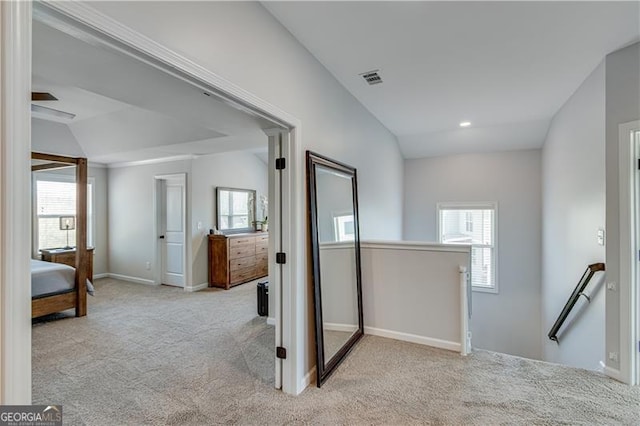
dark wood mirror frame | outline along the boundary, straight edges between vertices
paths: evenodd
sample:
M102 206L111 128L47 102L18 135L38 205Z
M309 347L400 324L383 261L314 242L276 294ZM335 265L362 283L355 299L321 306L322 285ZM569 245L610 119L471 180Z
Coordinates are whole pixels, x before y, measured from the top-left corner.
M307 194L308 198L309 224L312 261L313 265L312 272L312 278L314 286L314 305L316 337L315 341L316 351L316 383L319 388L334 371L364 334L363 319L360 244L358 215L357 182L356 169L352 167L310 151L306 151L307 180L308 188ZM320 265L320 255L318 217L317 206L316 165L320 165L347 175L351 176L353 202L354 220L355 249L358 328L342 347L336 352L334 356L325 363L323 322Z

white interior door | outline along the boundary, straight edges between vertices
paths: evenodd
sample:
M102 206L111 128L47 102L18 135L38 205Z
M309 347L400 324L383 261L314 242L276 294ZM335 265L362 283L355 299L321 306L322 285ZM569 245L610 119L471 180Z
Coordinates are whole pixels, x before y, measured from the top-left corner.
M174 286L185 287L184 257L185 249L185 183L183 178L163 179L161 183L162 188L161 192L162 196L161 213L161 233L160 237L161 245L161 283Z

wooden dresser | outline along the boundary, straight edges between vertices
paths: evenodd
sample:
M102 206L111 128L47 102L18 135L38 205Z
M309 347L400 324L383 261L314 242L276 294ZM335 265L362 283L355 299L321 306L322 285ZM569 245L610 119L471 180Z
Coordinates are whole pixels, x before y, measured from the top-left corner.
M257 279L268 275L268 233L250 233L223 235L208 235L209 286L228 289L233 286Z
M75 263L76 251L74 247L70 249L44 249L40 250L42 259L44 261L65 264L75 268ZM87 276L90 281L93 282L93 256L94 248L90 247L86 249L88 253L86 257L88 260L88 265Z

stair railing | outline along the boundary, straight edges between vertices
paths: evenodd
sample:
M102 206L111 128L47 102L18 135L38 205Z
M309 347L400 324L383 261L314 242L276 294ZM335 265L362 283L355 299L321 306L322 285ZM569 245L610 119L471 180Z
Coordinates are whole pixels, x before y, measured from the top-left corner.
M584 293L584 291L594 274L599 271L605 271L605 263L596 263L588 266L563 309L548 334L548 337L552 340L558 342L557 334L560 329L572 310L580 296L584 296L590 303L590 297Z

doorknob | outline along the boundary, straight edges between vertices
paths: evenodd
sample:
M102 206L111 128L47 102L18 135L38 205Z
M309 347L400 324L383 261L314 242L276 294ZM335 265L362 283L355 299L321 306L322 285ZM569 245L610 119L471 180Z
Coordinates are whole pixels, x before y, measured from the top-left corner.
M162 235L158 237L161 239L165 239L165 237L166 236Z

